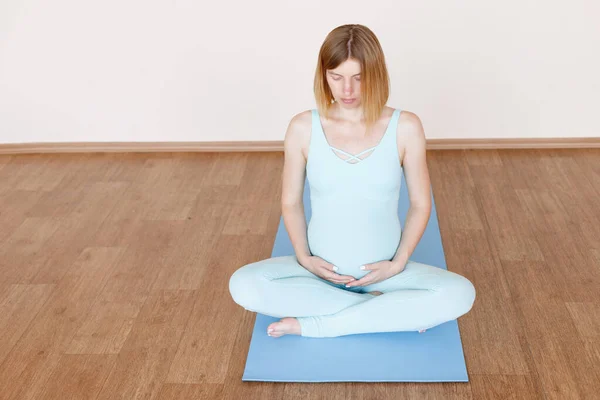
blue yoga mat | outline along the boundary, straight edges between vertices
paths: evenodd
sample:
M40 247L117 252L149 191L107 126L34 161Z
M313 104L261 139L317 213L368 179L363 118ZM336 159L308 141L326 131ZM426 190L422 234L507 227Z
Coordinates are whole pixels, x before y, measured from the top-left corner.
M386 332L348 335L330 338L315 338L290 335L274 338L266 334L267 325L280 319L257 313L242 381L312 382L468 382L468 378L457 320L452 320L429 329L425 333L411 332ZM432 197L432 211L425 233L409 260L429 264L447 270L435 205ZM271 257L295 254L283 221L281 217ZM399 216L403 227L409 204L409 200L403 175L399 204ZM310 188L306 179L303 199L307 223L311 217L310 198Z

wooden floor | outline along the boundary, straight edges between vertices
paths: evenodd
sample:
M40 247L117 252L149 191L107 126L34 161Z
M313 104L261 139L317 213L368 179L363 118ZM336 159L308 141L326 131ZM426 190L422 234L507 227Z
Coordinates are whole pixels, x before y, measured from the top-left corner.
M470 383L274 383L241 381L255 316L233 302L228 291L228 278L238 267L270 256L280 216L282 153L57 154L0 156L0 399L341 399L599 399L600 384L600 149L528 150L428 151L428 160L448 269L470 278L478 292L473 309L459 320Z

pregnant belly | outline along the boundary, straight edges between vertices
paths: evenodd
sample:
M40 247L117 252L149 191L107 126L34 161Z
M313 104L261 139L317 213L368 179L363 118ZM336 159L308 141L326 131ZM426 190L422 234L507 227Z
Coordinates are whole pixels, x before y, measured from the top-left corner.
M314 218L310 220L307 232L308 245L312 255L318 256L338 267L338 274L353 276L358 279L369 272L360 270L360 266L367 264L385 260L391 260L397 251L401 236L401 228L400 221L395 217L382 220L356 222L356 218L353 222L336 221L329 218Z

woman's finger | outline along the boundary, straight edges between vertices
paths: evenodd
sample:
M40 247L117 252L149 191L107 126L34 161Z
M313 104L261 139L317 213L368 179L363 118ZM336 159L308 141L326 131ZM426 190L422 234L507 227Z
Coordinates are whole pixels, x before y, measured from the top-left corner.
M371 272L360 279L349 283L350 287L355 286L365 286L370 284L376 279L376 275L375 277L372 272Z
M346 280L345 280L337 278L332 278L327 280L337 284L346 284L352 281Z
M341 280L341 276L339 274L332 272L329 270L325 268L322 271L323 276L327 279L332 281L335 280Z
M334 283L339 284L345 284L354 280L354 277L342 275L332 272L324 268L323 272L323 276L328 280Z
M349 282L343 281L337 281L333 280L335 281L329 281L336 284L344 285L348 283Z
M334 278L337 277L338 279L344 276L345 275L341 275L336 272L332 271L332 268L334 267L326 266L322 266L322 271L324 275L330 278Z

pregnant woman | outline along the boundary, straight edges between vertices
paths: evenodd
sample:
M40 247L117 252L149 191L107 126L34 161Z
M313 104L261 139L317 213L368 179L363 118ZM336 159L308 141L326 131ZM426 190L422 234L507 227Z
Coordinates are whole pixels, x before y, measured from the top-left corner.
M273 337L291 334L313 337L333 337L360 333L425 330L463 315L471 309L475 298L475 288L467 278L442 268L408 260L424 233L431 211L430 181L426 161L426 142L421 122L416 114L386 106L389 93L389 79L380 43L372 31L361 25L343 25L329 33L319 52L314 88L318 108L303 112L293 117L285 134L282 203L282 216L296 255L275 257L247 264L234 272L229 281L229 290L234 301L246 309L282 319L269 325L266 333ZM403 231L397 213L401 180L403 170L409 192L410 204ZM302 198L306 177L309 183L312 214L307 227Z

